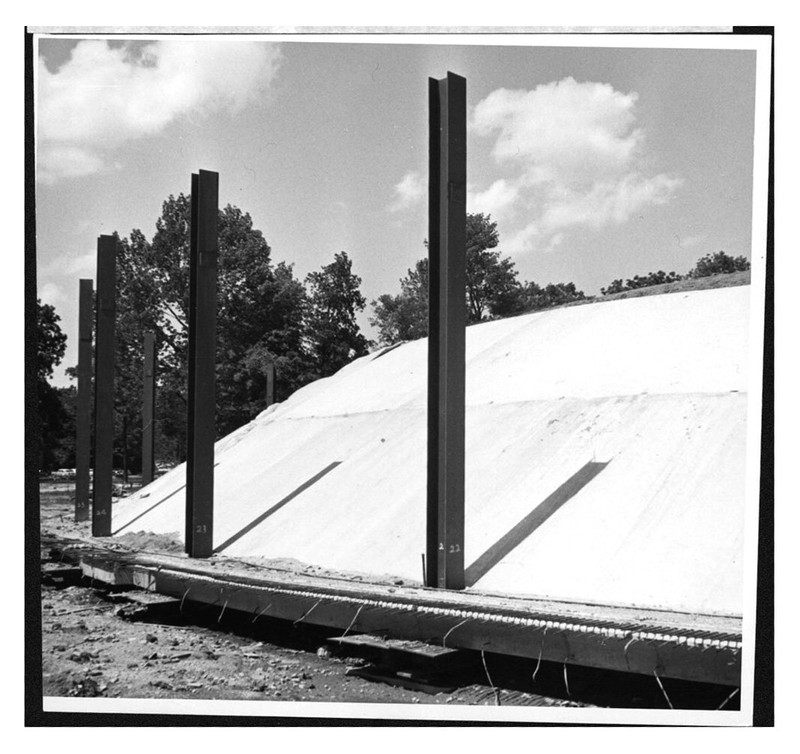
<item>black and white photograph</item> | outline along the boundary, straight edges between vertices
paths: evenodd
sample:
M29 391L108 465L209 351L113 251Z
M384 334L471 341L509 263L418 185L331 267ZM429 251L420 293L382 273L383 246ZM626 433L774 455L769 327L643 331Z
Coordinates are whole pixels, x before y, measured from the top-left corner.
M27 576L41 602L27 626L36 633L39 717L97 715L158 716L160 726L180 717L304 721L751 726L757 694L760 572L773 501L764 477L771 353L769 333L772 37L770 30L722 28L642 32L398 29L336 31L29 27L29 180L36 206L28 208L26 377L35 394L26 407L26 529L41 566Z

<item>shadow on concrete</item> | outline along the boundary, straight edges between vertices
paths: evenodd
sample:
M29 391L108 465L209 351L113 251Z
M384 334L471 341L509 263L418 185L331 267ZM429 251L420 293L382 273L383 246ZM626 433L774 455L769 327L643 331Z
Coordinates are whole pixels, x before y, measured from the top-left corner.
M213 553L218 554L262 523L262 522L326 475L336 467L341 464L341 461L334 461L322 470L305 482L243 528L216 548Z
M471 587L528 537L607 466L609 462L592 462L586 464L537 506L533 510L489 548L465 570L466 587Z
M111 533L112 537L118 534L124 529L128 527L164 502L172 497L185 488L187 484L183 484L170 493L166 496L149 507L144 511L116 530ZM218 467L220 462L216 462L213 467Z

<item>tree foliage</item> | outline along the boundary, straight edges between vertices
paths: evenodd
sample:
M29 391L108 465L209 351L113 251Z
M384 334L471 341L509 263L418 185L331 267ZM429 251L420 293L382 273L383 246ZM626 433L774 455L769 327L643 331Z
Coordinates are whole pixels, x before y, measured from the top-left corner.
M55 368L62 360L66 347L66 336L59 325L60 319L52 305L42 304L41 300L37 298L36 311L36 367L39 432L39 469L46 472L58 466L60 460L57 455L59 444L67 428L69 417L62 404L58 390L49 383Z
M693 278L699 278L717 274L724 274L748 270L752 267L750 261L744 256L733 257L727 254L723 251L719 251L713 254L708 254L698 260L695 267L688 275Z
M606 295L617 293L627 290L649 287L660 284L676 282L685 278L683 276L672 271L668 273L661 270L657 272L644 275L635 275L632 279L627 279L625 282L621 279L614 280L607 288L601 288L601 294Z
M479 214L467 214L466 231L466 271L467 321L471 324L490 318L502 318L522 311L524 300L513 261L507 257L502 257L500 251L496 249L499 243L499 235L496 222L491 221L491 216Z
M712 254L708 254L698 259L695 267L684 276L673 271L667 273L661 270L643 275L636 275L628 280L617 279L601 290L601 295L609 295L639 288L643 288L666 283L671 283L686 279L694 279L719 274L725 274L749 270L751 266L750 261L743 256L733 257L722 251Z
M61 318L56 314L54 306L47 304L42 304L41 300L37 299L36 325L37 341L36 355L37 377L41 380L46 380L51 377L55 368L61 361L65 352L67 339L59 324Z
M577 290L574 283L549 284L543 288L532 282L520 283L514 262L499 251L499 232L490 215L467 214L466 231L466 321L470 324L563 304L567 302L585 298L583 292ZM400 292L396 294L383 294L372 302L373 312L370 322L377 329L379 342L386 345L427 336L428 329L428 259L423 257L400 281Z
M524 298L523 311L534 311L563 305L574 301L585 300L586 296L583 292L577 289L574 283L564 283L548 284L542 288L534 282L527 282L524 287Z
M249 214L230 204L218 212L216 411L217 436L224 436L256 416L265 406L267 364L275 364L275 400L282 401L298 388L340 366L365 351L358 328L340 294L350 297L350 306L357 309L360 279L351 274L346 281L334 273L351 269L346 253L339 254L331 267L308 277L317 285L311 298L289 264L272 262L271 249L260 230L254 228ZM117 369L116 402L120 422L116 434L121 437L122 422L126 421L133 468L139 464L143 336L148 329L156 334L158 370L156 447L160 458L182 460L185 454L188 368L189 248L190 198L182 194L166 199L151 242L137 229L121 241L117 269ZM346 348L325 342L325 338L346 338ZM339 283L349 287L346 292L336 287Z
M309 306L306 324L311 354L320 376L329 376L354 359L368 354L369 342L360 331L355 315L365 308L366 301L360 291L361 279L352 272L352 262L346 253L343 251L335 255L333 262L308 275L306 281L309 288Z
M426 337L428 330L428 259L424 258L417 261L413 269L409 269L406 276L400 280L400 294L383 294L372 302L374 316L370 318L370 323L377 329L379 342L386 345Z

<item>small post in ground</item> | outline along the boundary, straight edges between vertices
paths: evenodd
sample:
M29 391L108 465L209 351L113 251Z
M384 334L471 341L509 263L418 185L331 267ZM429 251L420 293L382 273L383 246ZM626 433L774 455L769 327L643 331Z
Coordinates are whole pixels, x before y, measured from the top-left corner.
M274 403L275 364L271 360L266 366L266 409Z
M155 341L155 334L149 331L144 333L143 346L143 391L142 414L142 463L141 474L143 487L154 480L155 414L156 368Z

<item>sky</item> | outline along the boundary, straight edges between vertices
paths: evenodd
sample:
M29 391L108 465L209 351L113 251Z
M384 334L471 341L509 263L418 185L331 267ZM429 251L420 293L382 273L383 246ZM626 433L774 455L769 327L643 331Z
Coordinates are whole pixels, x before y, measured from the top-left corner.
M224 37L170 36L146 39L39 38L36 78L36 203L38 296L55 307L69 340L66 358L56 370L55 385L69 384L62 370L76 363L78 280L95 277L97 236L115 231L126 237L136 227L151 239L165 198L189 191L191 173L203 169L220 173L220 207L230 203L249 213L271 247L273 260L291 263L301 278L347 251L368 302L399 289L399 280L423 255L427 231L428 77L443 78L449 70L467 78L468 156L468 211L490 214L500 233L500 251L514 260L521 281L572 282L590 296L614 280L658 270L688 272L700 256L718 251L751 257L756 54L753 50L653 48L644 36L635 41L640 47L567 45L559 38L483 37L480 45L453 34L445 44L415 43L418 38L341 37L335 42L300 37L259 39L231 35ZM370 305L358 320L369 338Z

